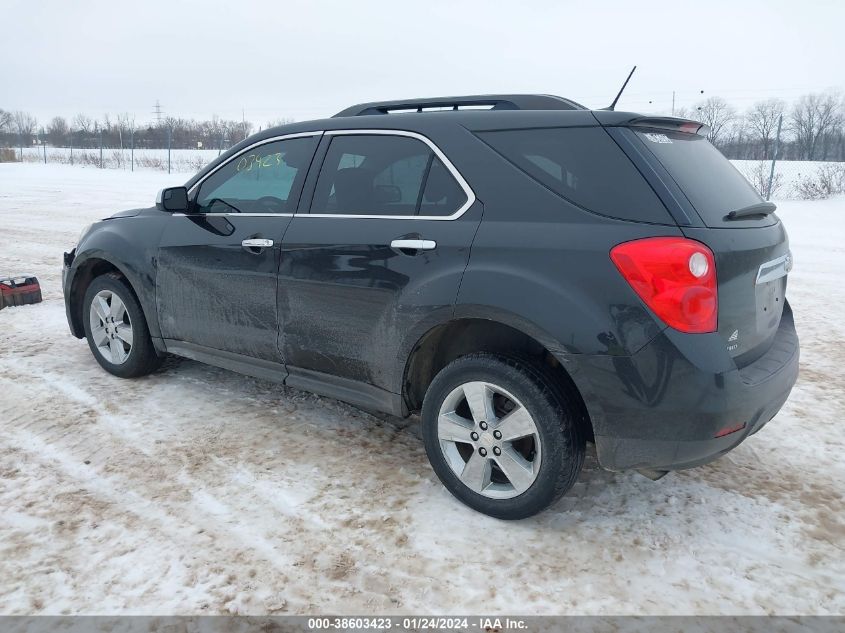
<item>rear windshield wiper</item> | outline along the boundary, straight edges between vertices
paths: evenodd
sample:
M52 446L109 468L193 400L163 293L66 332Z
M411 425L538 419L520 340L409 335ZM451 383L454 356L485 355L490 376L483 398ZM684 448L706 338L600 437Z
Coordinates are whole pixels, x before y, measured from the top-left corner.
M758 216L766 216L774 212L777 208L775 204L771 202L759 202L728 213L727 218L729 220L735 220Z

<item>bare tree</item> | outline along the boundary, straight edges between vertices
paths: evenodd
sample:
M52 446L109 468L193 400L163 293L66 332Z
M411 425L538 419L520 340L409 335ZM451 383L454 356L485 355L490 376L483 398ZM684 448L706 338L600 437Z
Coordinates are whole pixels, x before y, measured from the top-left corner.
M128 113L117 114L117 124L120 148L121 152L124 150L124 134L130 130L134 129L134 116Z
M20 142L25 144L30 145L37 126L37 119L32 115L23 111L15 111L12 115L12 126L14 130L20 138Z
M57 116L52 119L48 125L46 131L46 135L48 140L54 147L64 145L67 139L69 128L67 121L62 117Z
M805 95L798 99L790 114L791 126L801 157L807 160L815 160L819 147L820 141L840 125L842 114L838 94L832 93L816 93Z
M736 118L736 111L725 100L718 96L714 96L696 105L696 118L710 128L707 137L710 142L718 146L719 142L728 130L730 126Z
M73 120L73 128L81 132L86 135L90 134L94 128L94 121L87 115L80 113L75 116Z
M290 124L295 122L295 119L291 118L284 117L269 121L268 121L265 127L269 129L269 128L278 127Z
M775 98L755 103L745 117L745 122L752 136L762 144L763 160L767 160L777 131L778 121L785 111L785 101Z
M674 116L678 118L695 120L698 116L694 109L689 108L681 106L682 107L677 107L674 111Z
M10 112L0 109L0 132L5 133L11 131L12 127L12 115Z

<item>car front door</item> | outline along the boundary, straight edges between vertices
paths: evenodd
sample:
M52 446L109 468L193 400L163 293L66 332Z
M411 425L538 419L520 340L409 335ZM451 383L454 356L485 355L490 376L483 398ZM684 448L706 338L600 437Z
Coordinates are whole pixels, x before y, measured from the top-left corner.
M354 380L397 394L395 370L398 348L408 332L427 317L451 312L482 211L468 185L443 154L428 139L409 132L328 131L325 135L314 163L322 159L321 170L312 169L303 202L308 198L310 212L295 215L284 238L279 280L280 343L290 375L287 383L320 391L319 381L327 381L336 387L334 394L345 388L355 391Z
M202 352L216 350L281 363L282 359L277 344L278 323L276 293L281 241L298 203L305 178L319 140L319 133L265 140L241 152L209 174L192 189L189 212L172 216L159 246L156 282L156 298L161 331L169 347L177 347L183 352L186 343Z

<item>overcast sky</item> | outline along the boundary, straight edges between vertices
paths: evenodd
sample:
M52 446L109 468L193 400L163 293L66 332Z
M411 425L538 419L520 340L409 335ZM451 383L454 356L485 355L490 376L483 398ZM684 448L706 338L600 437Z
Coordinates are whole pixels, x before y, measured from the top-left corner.
M242 117L260 124L283 116L300 120L330 115L355 102L408 97L505 92L557 93L594 108L608 105L633 64L640 66L617 108L644 111L669 111L674 89L679 106L690 105L704 96L721 95L741 109L762 98L779 97L789 100L805 92L836 88L845 92L845 0L799 0L674 2L658 3L599 0L591 2L418 0L319 2L247 0L203 0L74 1L0 0L4 28L0 43L0 109L31 111L42 123L55 115L133 113L139 122L150 120L156 99L167 114L184 117Z

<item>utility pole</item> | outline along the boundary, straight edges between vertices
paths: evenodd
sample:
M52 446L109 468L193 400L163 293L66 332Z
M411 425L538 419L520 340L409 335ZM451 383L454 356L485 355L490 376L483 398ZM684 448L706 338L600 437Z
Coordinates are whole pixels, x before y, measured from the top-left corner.
M776 137L773 150L773 154L766 196L766 201L770 200L771 193L775 168L775 165L778 155L781 132L783 115L781 114L779 117Z
M154 108L153 113L156 117L157 124L160 125L161 123L163 113L159 99L158 101L157 99Z
M672 92L672 101L671 110L672 116L675 116L676 104L676 92L674 89ZM704 94L704 90L699 90L699 95L703 95Z

